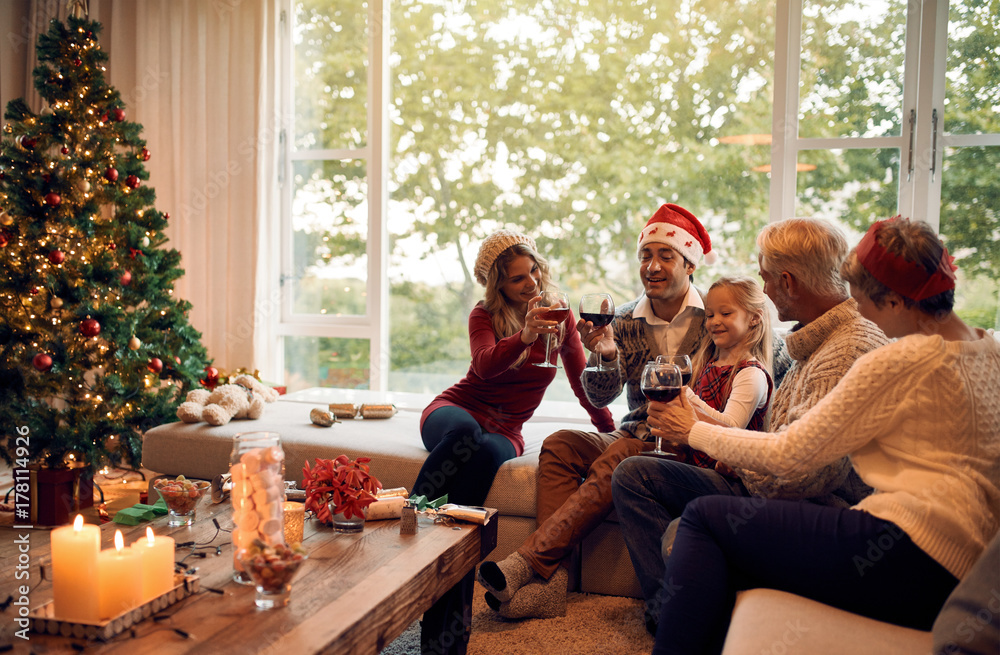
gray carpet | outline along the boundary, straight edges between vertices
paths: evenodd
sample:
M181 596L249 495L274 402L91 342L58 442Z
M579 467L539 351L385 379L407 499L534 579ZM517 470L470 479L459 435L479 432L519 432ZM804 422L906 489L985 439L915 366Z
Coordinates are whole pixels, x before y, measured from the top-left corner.
M646 632L642 619L642 601L635 599L591 594L573 593L569 595L566 617L551 619L531 619L519 621L508 621L501 618L486 605L483 599L484 590L477 582L473 606L473 629L467 655L586 655L591 654L614 655L630 655L651 652L654 639ZM419 625L415 622L410 628L382 651L382 655L419 655Z

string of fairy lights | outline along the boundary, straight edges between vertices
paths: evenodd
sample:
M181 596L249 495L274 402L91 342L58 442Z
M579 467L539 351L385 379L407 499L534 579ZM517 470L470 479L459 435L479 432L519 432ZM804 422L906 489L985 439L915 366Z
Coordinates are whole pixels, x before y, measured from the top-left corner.
M0 159L0 258L6 283L0 286L0 309L11 333L9 361L29 362L36 375L53 377L41 383L52 407L73 409L88 406L114 423L123 422L137 410L131 400L140 390L181 383L159 373L164 369L163 354L149 351L135 333L140 320L138 309L149 310L147 300L128 290L137 275L149 274L149 249L167 241L158 228L170 216L145 209L151 194L141 194L142 180L132 171L119 180L119 169L135 170L134 160L149 161L151 153L139 139L122 138L126 115L113 88L95 86L107 70L96 55L100 48L92 32L81 26L61 44L54 66L47 68L48 103L39 116L30 113L16 123L9 122L1 127L8 155ZM126 391L113 394L96 381L113 373ZM115 316L112 340L97 318ZM170 285L165 290L170 298L174 292ZM167 317L166 308L157 313Z

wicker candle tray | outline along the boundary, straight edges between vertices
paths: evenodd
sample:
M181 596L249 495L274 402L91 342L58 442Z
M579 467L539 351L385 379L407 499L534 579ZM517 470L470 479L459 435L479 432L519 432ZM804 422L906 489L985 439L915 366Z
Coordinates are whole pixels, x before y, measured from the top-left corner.
M193 594L198 592L200 585L198 576L177 573L174 577L174 587L167 592L133 609L105 621L95 622L78 622L59 619L54 616L54 605L51 601L31 611L29 615L31 632L94 640L107 640L119 634L139 622Z

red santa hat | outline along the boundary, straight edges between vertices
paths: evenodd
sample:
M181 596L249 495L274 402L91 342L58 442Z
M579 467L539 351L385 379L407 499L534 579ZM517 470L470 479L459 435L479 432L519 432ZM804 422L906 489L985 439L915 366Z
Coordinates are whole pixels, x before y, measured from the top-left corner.
M717 254L712 251L710 238L706 230L696 217L686 209L674 204L663 204L653 215L640 233L638 240L637 251L642 249L646 244L654 242L668 245L697 267L704 255L705 264L713 264L717 259Z

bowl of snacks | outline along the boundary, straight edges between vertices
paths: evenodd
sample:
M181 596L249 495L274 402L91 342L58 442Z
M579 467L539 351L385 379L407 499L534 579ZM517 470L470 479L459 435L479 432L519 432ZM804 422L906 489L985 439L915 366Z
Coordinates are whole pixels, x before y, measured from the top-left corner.
M287 605L291 589L291 581L301 565L307 560L307 554L301 545L288 546L282 543L271 546L256 538L250 547L240 550L239 558L244 570L248 572L256 588L255 606L262 609L270 609Z
M189 525L194 522L196 506L201 498L211 489L211 483L207 481L190 480L179 474L175 479L162 478L155 481L153 486L165 503L169 512L169 518L168 525L173 526Z

